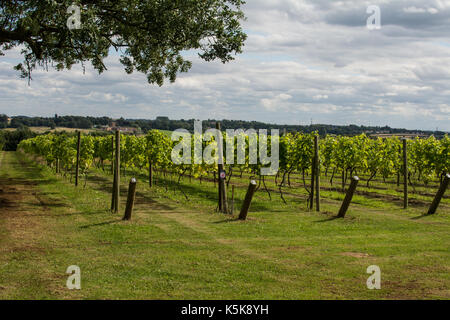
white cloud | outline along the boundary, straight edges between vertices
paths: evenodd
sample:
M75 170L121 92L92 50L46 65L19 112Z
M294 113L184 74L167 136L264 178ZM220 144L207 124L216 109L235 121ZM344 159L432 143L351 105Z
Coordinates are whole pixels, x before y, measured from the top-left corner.
M313 99L316 100L321 100L328 99L328 95L322 95L321 94L313 96Z
M425 13L436 14L440 11L435 8L432 7L428 8L418 8L414 6L409 7L405 8L402 10L406 13Z
M79 66L69 71L35 71L30 88L12 68L20 55L17 49L0 58L0 113L37 115L68 114L138 118L153 118L162 114L174 119L190 119L226 118L297 124L309 124L311 117L316 123L388 125L398 127L450 130L450 111L448 105L450 98L450 47L442 44L447 43L450 26L450 0L380 0L382 29L371 32L365 26L367 17L365 8L370 1L339 0L249 0L244 7L248 19L243 25L249 36L243 53L234 61L225 65L219 62L205 63L192 54L194 66L189 73L180 75L175 84L167 84L161 88L149 85L142 74L127 75L115 57L107 58L108 71L99 75L88 66L85 75Z
M413 6L411 7L404 8L404 12L409 13L423 13L427 12L427 10L423 8L418 8Z

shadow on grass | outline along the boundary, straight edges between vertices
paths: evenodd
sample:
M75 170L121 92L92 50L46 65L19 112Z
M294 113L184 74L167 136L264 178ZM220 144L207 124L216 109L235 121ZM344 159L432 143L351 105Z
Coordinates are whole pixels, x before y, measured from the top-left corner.
M87 212L83 212L67 213L57 213L53 212L41 214L33 214L33 216L40 217L50 217L57 218L62 217L81 216L95 215L106 214L104 213L109 211L105 210L100 210L98 211Z
M45 200L37 199L39 200L39 204L43 209L56 208L70 208L70 206L64 203L58 202L52 203L44 201ZM21 203L29 206L31 206L35 205L35 203L31 201L27 202L23 202Z
M83 229L87 229L93 227L108 225L122 222L122 220L110 220L112 221L108 221L100 223L93 224L81 226L78 228Z
M433 214L424 213L424 214L414 217L411 218L411 220L418 220L424 218L433 216Z
M339 219L342 219L340 218L336 215L337 216L332 216L326 219L314 221L316 223L321 223L328 222Z
M160 176L155 176L155 185L161 188L167 188L166 193L177 193L182 197L184 192L189 199L188 201L195 201L195 198L200 198L204 201L208 201L215 202L217 198L217 189L206 183L202 185L190 184L186 178L181 181L179 185L176 181L178 178L169 179L171 178ZM94 171L87 177L88 181L93 183L92 187L100 191L111 193L112 189L112 182L110 178L102 176L102 171ZM152 209L161 210L174 210L174 208L168 205L160 203L144 192L138 190L136 193L136 200L135 204L143 205L144 204L150 204ZM252 208L256 211L278 211L271 206L264 205L264 200L258 201L259 200L252 202ZM148 183L148 178L146 174L134 172L126 177L121 176L121 181L126 181L132 177L136 177L141 184ZM121 184L120 192L124 195L127 195L127 185ZM242 204L243 200L235 199L235 206L240 207ZM180 191L180 187L184 191Z
M165 194L171 193L178 194L182 204L184 201L193 202L200 198L202 202L209 202L212 206L217 200L217 187L213 185L212 180L205 179L203 184L198 183L190 183L188 178L184 177L178 185L177 181L177 177L168 178L170 176L154 175L154 185L160 188L166 188ZM93 171L88 176L88 181L93 183L92 187L100 191L111 193L112 189L112 184L111 177L105 176L109 173L98 169ZM174 210L174 208L168 205L160 203L152 198L150 190L140 191L138 186L135 204L141 205L150 204L152 209L161 210ZM252 210L257 211L283 212L286 210L276 205L278 201L281 202L281 198L277 199L272 193L273 200L268 202L268 199L254 199L252 203ZM127 177L121 176L121 195L127 195L127 184L122 181L127 181L132 177L137 178L139 184L148 184L148 177L146 172L140 171L129 172ZM288 193L284 195L289 197L289 204L304 204L303 196L300 196ZM235 199L235 207L240 208L244 200L237 197ZM260 189L257 193L257 195L267 196L265 189ZM241 188L246 191L246 185ZM187 196L188 200L184 198L183 194ZM166 196L170 199L173 200L170 196Z
M227 219L214 222L213 223L215 224L219 224L230 223L242 221L242 219L241 221L238 217L234 217L236 218Z
M135 205L143 205L147 204L151 205L151 209L158 210L167 210L165 211L175 210L172 207L158 202L153 199L148 195L141 191L137 191L136 196ZM96 172L95 175L89 175L87 180L93 184L90 187L99 191L108 193L112 193L112 182L106 177L99 176ZM128 191L127 185L121 185L120 190L121 196L125 196ZM127 178L121 177L121 180Z

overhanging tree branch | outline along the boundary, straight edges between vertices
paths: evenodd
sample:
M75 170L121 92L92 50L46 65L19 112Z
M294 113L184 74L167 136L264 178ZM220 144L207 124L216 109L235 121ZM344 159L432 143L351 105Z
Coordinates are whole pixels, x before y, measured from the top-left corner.
M22 71L22 76L29 77L32 70L38 66L48 62L55 62L57 70L68 68L75 64L90 61L95 69L100 72L107 70L103 60L108 56L108 52L111 47L115 49L124 48L120 61L129 74L135 70L146 74L149 82L162 85L165 78L174 82L178 73L188 71L192 64L181 55L182 51L192 49L199 50L199 56L206 61L218 59L225 63L233 59L233 55L241 53L246 37L239 23L245 17L240 8L244 2L240 0L128 0L106 1L84 0L80 1L64 0L56 2L31 0L27 1L0 1L0 50L8 50L16 46L24 45L23 55L25 59L25 66L21 64L15 68ZM79 4L81 13L81 30L69 30L66 25L69 15L66 11L73 1ZM205 41L214 38L211 42Z

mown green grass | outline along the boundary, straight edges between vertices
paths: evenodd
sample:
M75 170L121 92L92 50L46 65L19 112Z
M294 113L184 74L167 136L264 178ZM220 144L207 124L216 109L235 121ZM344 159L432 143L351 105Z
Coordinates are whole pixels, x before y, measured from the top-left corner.
M248 221L242 222L215 212L217 192L212 182L182 179L180 186L188 197L188 201L174 184L178 177L158 176L157 185L150 190L144 174L133 173L138 177L138 194L132 222L121 222L128 178L122 177L122 194L121 215L109 213L111 177L98 169L90 173L85 187L75 188L69 180L53 173L48 168L36 165L18 153L4 153L0 170L0 179L9 183L31 181L37 183L32 188L38 195L27 194L20 205L23 214L19 228L13 228L11 213L0 215L0 250L0 298L41 299L46 298L103 299L343 299L450 298L449 211L445 205L436 216L424 216L425 206L414 206L404 211L397 203L357 196L345 219L333 219L343 195L334 191L323 191L322 213L306 211L306 192L300 188L285 188L287 205L273 192L271 202L266 192L261 189L256 193ZM66 268L71 265L80 265L82 276L82 290L68 290L65 286ZM382 289L373 291L366 288L366 268L374 264L380 266L382 273ZM237 180L235 209L240 208L248 179ZM274 188L273 182L268 181L268 188Z

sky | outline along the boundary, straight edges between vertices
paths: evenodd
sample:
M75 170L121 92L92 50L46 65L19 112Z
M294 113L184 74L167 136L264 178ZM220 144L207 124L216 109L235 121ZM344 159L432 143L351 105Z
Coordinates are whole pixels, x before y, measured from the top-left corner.
M381 0L377 1L343 0L248 0L243 9L248 19L242 24L248 36L243 53L230 63L205 62L197 58L195 51L186 53L194 64L189 73L181 74L173 85L167 82L163 87L148 84L144 75L137 73L127 75L118 61L118 55L112 54L105 62L109 70L100 75L88 65L85 74L79 65L63 72L36 70L30 86L12 67L20 60L19 49L8 51L6 57L0 57L0 113L31 116L80 115L154 119L158 116L167 116L172 119L216 119L253 120L272 123L301 125L318 124L388 126L400 128L450 131L450 0ZM367 20L372 14L366 12L369 5L379 6L381 15L381 29L367 29Z

